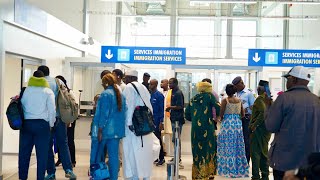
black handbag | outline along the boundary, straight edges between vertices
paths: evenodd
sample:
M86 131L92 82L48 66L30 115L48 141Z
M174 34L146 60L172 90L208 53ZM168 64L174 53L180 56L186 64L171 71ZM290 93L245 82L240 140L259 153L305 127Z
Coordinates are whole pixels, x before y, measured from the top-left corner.
M133 126L134 128L133 132L134 132L136 136L141 136L149 134L153 132L154 132L155 128L153 115L149 108L147 107L140 94L138 90L134 84L132 83L131 83L141 98L144 104L144 106L137 106L134 111L132 119Z

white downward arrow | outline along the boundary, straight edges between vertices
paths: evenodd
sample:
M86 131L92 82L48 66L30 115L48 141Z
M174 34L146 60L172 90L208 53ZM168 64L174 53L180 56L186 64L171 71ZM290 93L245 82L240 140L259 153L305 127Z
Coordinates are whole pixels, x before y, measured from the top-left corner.
M105 56L107 59L111 59L113 56L113 54L112 54L110 49L108 49L108 54L105 54Z
M257 52L255 53L255 57L253 57L253 61L257 62L260 61L260 58Z

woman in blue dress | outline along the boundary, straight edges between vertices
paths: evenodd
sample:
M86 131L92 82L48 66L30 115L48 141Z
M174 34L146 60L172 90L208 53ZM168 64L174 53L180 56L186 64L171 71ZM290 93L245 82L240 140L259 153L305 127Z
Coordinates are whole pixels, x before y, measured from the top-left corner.
M242 126L241 117L244 116L244 113L240 99L236 98L234 95L236 91L235 86L229 83L226 87L226 92L228 97L222 100L221 105L221 109L220 114L222 119L220 132L218 136L217 142L218 170L218 174L225 177L238 178L249 177L249 167L246 159L245 152L245 147Z
M103 76L102 80L102 84L105 90L101 94L98 101L92 127L91 146L90 165L97 163L104 162L105 153L105 149L107 149L108 157L108 163L110 176L110 180L117 180L120 165L119 158L119 144L120 140L125 136L125 124L126 102L125 98L122 94L119 88L116 83L115 77L110 73Z

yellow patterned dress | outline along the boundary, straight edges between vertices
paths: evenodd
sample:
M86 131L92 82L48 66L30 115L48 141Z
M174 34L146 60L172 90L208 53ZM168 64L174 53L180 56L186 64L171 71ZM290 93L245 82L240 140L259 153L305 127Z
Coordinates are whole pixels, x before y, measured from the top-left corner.
M217 146L216 144L215 125L212 119L212 108L215 106L216 112L220 112L220 105L212 94L213 93L203 92L193 97L187 107L185 112L185 116L187 120L192 121L191 134L192 152L193 156L192 175L192 179L203 180L213 178L216 173L216 150Z

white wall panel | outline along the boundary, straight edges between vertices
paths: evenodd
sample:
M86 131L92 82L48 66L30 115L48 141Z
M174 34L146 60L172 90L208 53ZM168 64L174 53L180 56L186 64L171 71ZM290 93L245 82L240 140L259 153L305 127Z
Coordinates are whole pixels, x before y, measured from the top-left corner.
M21 59L18 58L10 55L6 55L5 58L5 78L6 76L4 83L4 107L1 111L6 112L6 109L10 102L10 97L12 97L18 94L19 94L20 90L21 76ZM9 125L6 117L4 114L3 121L3 152L8 153L8 152L13 153L18 153L19 149L19 131L12 130Z
M54 16L82 32L83 28L83 11L82 13L83 7L83 0L53 0L55 1L49 0L26 0L31 4L32 4Z
M63 67L62 60L66 57L81 57L81 52L72 48L68 47L64 45L50 40L46 38L42 37L30 32L28 32L20 28L13 26L9 24L4 24L4 40L5 44L4 46L5 50L11 52L37 58L46 60L47 64L51 71L51 75L54 76L59 74L63 74Z
M3 34L4 50L8 52L19 54L40 59L44 59L51 72L51 76L55 76L59 74L64 75L63 66L63 61L65 57L80 57L82 52L69 47L46 38L24 30L10 24L5 23L4 25ZM19 59L12 58L11 56L6 56L5 61L5 66L4 87L6 87L4 91L4 104L2 110L4 113L9 101L9 97L16 95L20 89L20 67L21 65ZM3 151L6 152L14 153L18 152L18 131L14 131L9 128L5 115L1 118L4 120L3 138L4 136Z

